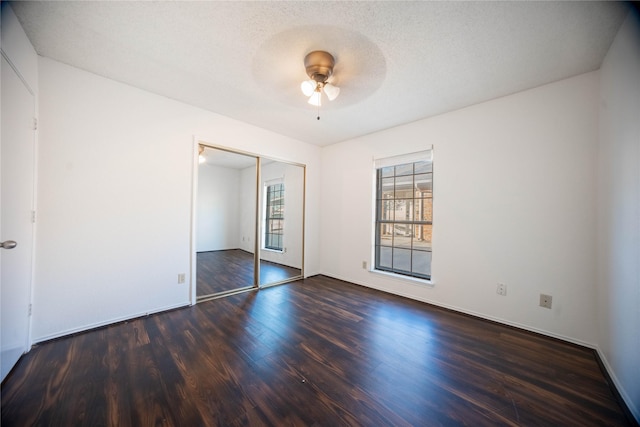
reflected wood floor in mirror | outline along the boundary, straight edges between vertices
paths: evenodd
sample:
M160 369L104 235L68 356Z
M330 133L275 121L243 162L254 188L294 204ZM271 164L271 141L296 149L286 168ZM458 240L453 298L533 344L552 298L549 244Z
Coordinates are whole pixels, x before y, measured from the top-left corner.
M254 265L253 254L239 249L202 252L197 253L197 283L196 296L204 296L253 285ZM260 284L273 283L301 275L301 270L263 260L261 260L260 269L261 277Z
M553 426L630 425L600 369L593 350L322 276L249 293L243 293L43 343L22 358L1 387L2 426L46 425L193 426L287 425L300 426L449 426L542 425Z

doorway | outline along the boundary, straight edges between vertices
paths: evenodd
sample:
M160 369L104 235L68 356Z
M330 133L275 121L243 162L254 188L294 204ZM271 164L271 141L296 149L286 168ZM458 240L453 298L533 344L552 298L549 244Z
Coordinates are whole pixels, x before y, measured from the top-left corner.
M2 85L1 162L0 241L2 245L0 252L0 261L1 323L0 340L1 380L5 377L18 360L29 348L30 311L33 247L35 138L34 122L35 103L33 94L3 55L1 67Z

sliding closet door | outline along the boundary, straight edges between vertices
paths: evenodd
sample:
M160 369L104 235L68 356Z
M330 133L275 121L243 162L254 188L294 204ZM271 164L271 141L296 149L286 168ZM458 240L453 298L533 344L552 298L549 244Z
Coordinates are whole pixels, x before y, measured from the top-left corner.
M257 157L237 153L200 145L200 160L197 177L196 228L195 236L196 256L196 292L197 300L202 300L252 288L258 283L255 279L256 213Z
M303 277L304 251L304 211L305 167L302 165L261 158L260 179L261 202L260 217L260 287L283 283Z

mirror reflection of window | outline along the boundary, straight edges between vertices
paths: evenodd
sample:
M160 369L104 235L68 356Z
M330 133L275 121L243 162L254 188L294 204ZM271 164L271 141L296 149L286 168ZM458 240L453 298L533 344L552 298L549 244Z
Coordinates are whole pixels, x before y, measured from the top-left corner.
M280 182L265 186L265 198L266 202L265 213L264 240L264 248L279 251L283 251L283 239L285 219L284 217L285 201L285 191L283 182Z

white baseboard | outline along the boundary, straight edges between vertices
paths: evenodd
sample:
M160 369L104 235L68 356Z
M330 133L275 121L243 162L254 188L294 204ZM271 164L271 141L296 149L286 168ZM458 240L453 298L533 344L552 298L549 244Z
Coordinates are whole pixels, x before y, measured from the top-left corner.
M189 301L182 303L153 309L153 310L127 315L81 326L76 328L72 328L52 334L42 336L33 339L32 345L73 334L82 332L120 322L138 318L153 314L178 308L186 307L190 305Z
M640 409L635 402L633 402L631 398L626 391L616 375L613 369L609 363L605 355L597 345L595 349L609 376L613 382L618 392L626 404L638 424L640 424Z

